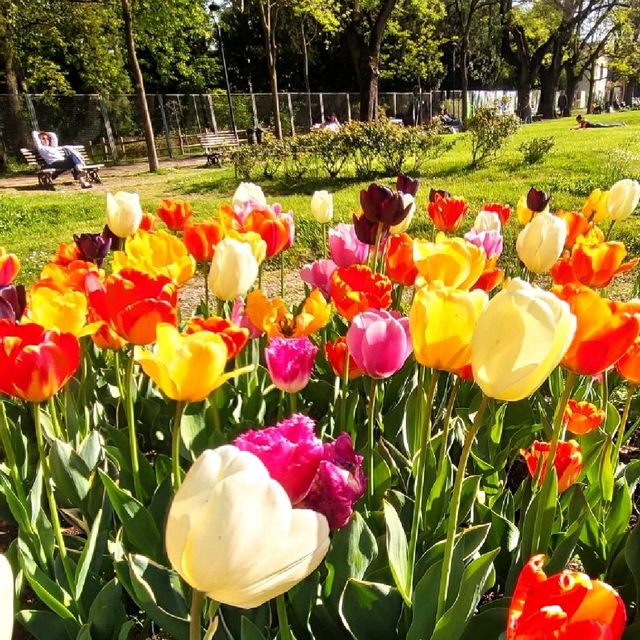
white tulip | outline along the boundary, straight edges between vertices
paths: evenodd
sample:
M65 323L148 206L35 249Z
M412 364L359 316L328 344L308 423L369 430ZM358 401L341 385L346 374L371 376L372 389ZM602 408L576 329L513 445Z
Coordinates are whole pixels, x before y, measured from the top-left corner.
M500 233L502 227L499 215L496 212L481 210L476 217L473 227L476 231L496 231Z
M241 608L254 608L285 592L315 570L327 553L329 546L329 527L325 516L309 509L294 509L282 485L272 479L263 463L254 455L229 444L202 453L188 472L174 499L169 512L166 530L166 548L171 564L187 583L216 601Z
M408 215L398 224L390 227L390 233L396 235L406 232L414 216L416 210L415 199L413 195L408 193L402 193L402 199L404 208L410 207Z
M0 640L11 640L13 627L14 615L14 584L11 566L4 555L0 554Z
M321 224L325 224L331 221L333 217L333 195L324 189L320 191L315 191L312 197L310 206L312 215L317 222Z
M230 238L225 238L217 246L212 260L208 278L209 287L214 295L223 300L233 300L246 294L253 285L258 275L258 263L254 255L250 244Z
M628 179L624 179L615 183L610 190L606 201L608 216L612 221L624 220L631 216L640 201L640 183L636 180Z
M560 218L550 213L538 213L520 232L516 242L516 248L519 258L532 273L547 273L559 257L563 250L567 234L566 223Z
M107 223L110 230L117 236L121 238L126 238L134 234L138 229L142 221L143 213L138 193L133 193L120 191L115 194L107 193L106 213Z
M260 205L267 205L266 198L261 187L253 183L247 182L241 182L235 192L232 201L232 206L241 208L247 201L252 201Z

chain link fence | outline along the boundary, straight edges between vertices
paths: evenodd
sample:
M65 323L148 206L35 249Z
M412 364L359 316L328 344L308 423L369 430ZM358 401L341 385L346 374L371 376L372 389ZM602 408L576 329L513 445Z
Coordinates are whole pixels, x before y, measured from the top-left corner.
M0 142L10 149L32 145L27 133L33 130L56 131L62 144L83 144L93 162L119 163L146 159L146 148L142 125L134 95L114 95L84 94L64 95L20 94L19 99L19 127L9 115L16 110L11 108L11 96L0 93ZM267 93L237 94L216 93L212 94L147 94L147 100L159 156L165 158L175 158L203 153L198 141L198 135L208 132L232 131L234 119L239 138L246 138L252 129L274 130L272 95ZM340 122L347 122L360 116L360 98L358 93L280 93L279 98L280 115L283 132L287 136L305 133L335 113ZM408 126L427 123L443 109L454 117L461 117L462 100L461 91L430 91L419 94L395 92L379 94L380 112ZM471 91L468 96L471 110L483 104L500 104L505 111L512 111L517 95L512 91Z

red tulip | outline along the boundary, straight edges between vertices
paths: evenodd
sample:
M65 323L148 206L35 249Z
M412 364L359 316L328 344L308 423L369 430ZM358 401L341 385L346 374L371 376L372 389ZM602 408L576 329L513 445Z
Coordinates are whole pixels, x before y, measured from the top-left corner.
M325 347L325 352L330 365L335 375L341 378L344 376L345 359L348 352L346 337L338 337L334 342L326 342ZM348 378L350 380L363 376L363 372L358 368L353 356L349 353L348 366L349 369Z
M413 286L415 282L418 272L413 259L413 239L406 233L396 235L392 235L388 242L388 246L385 258L385 268L386 274L392 281L405 286Z
M201 331L207 331L218 334L223 340L227 348L227 360L231 360L237 356L247 343L249 338L249 330L245 328L241 328L230 321L220 317L213 316L206 319L199 317L193 317L187 321L185 333L189 334Z
M189 221L185 224L183 232L183 241L189 252L197 262L209 262L213 257L216 245L221 241L224 236L224 229L221 223L217 219L204 222L196 223Z
M374 273L364 265L352 265L350 266L336 269L332 274L331 287L331 297L338 312L349 321L359 313L371 309L387 309L391 303L391 295L392 283L385 275Z
M484 203L482 207L482 211L488 211L496 213L499 217L502 225L504 226L507 222L511 214L511 207L507 205L503 205L499 203Z
M169 229L175 231L182 230L192 214L191 206L186 202L178 201L174 201L170 199L164 199L157 211L157 215L166 225Z
M583 470L581 449L575 439L567 442L559 441L553 463L558 479L558 491L562 492L574 484ZM535 477L540 460L542 465L539 482L543 482L547 469L547 460L550 450L550 443L542 442L535 440L530 450L520 450L521 454L525 459L531 477Z
M436 228L441 231L448 232L457 230L463 217L468 211L469 207L465 200L462 198L452 196L448 197L443 197L439 193L435 193L433 200L428 205L428 214Z

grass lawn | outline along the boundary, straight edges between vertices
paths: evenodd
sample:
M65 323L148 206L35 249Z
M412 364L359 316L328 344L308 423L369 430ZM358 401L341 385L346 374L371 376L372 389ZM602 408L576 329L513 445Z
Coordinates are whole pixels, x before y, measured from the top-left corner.
M470 144L465 134L459 135L453 148L441 157L427 162L421 177L422 185L418 194L418 214L412 228L413 234L430 233L425 212L425 205L430 187L444 189L468 199L472 212L476 212L484 200L513 204L532 186L552 192L552 208L578 208L593 187L606 188L622 177L640 178L640 111L593 116L593 121L625 121L628 127L574 131L575 120L569 118L523 126L498 156L479 169L470 169ZM89 192L73 188L61 192L21 191L11 188L9 180L0 179L0 245L19 255L23 263L23 281L33 281L41 267L60 242L69 241L74 233L99 231L104 223L105 191L138 191L147 210L154 212L163 196L190 201L198 217L215 215L219 204L230 199L238 182L232 168L206 169L200 166L164 169L154 176L142 171L139 166L126 168L111 176L107 172L104 185ZM321 231L309 215L309 198L316 189L327 189L334 193L336 220L346 220L357 207L359 191L369 183L350 177L334 179L322 177L306 177L299 181L256 179L263 187L270 201L276 201L295 212L298 238L294 250L288 257L290 265L319 255ZM541 163L531 166L523 164L520 143L533 137L550 135L555 137L555 148ZM612 237L626 240L631 254L640 255L639 224L637 214L634 218L616 227ZM513 240L518 230L516 222L511 222L506 229L507 260L513 260ZM394 177L379 177L380 182L393 184Z

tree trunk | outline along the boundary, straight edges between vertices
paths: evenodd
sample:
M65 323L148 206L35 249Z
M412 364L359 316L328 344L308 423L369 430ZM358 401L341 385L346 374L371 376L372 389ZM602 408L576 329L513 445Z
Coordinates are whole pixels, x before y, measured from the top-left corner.
M635 92L637 87L637 80L633 79L629 79L625 87L624 98L625 103L627 106L631 106L633 102L633 97L635 96Z
M272 96L272 103L274 122L274 131L276 136L280 141L283 137L280 115L280 109L278 92L277 69L277 43L276 36L277 8L272 6L271 0L259 0L258 4L265 43L265 48L267 56L267 65L271 88Z
M539 75L540 77L541 92L540 101L538 107L538 113L545 119L552 119L556 117L556 111L555 96L557 83L553 69L542 68Z
M131 11L129 0L121 0L127 47L129 64L133 80L137 104L144 131L149 166L149 170L153 172L157 171L159 167L153 128L147 102L143 78L138 61L136 52Z
M463 123L466 123L468 112L468 67L467 69L468 61L468 46L463 42L461 47L460 56L461 89L462 99L462 110L461 119Z
M304 26L304 19L301 17L301 28L303 51L303 63L304 77L309 123L309 128L311 128L313 124L313 118L311 98L311 92L309 74L309 67L308 44L306 37L306 34Z
M528 74L521 73L518 77L517 86L517 113L522 116L528 105L530 104L532 83Z
M587 104L587 114L591 114L593 107L593 103L595 84L596 62L595 59L591 66L589 80L589 84Z
M280 114L280 109L278 91L278 86L275 53L269 48L267 48L267 63L270 79L274 120L274 129L275 135L279 141L283 138L282 128Z
M571 116L576 95L576 88L578 83L578 79L575 74L572 68L565 68L567 86L566 90L568 115Z

